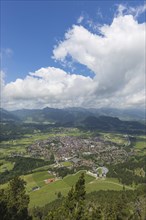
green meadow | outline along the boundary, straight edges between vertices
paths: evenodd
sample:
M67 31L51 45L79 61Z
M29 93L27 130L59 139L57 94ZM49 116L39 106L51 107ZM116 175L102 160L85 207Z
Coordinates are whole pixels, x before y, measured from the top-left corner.
M68 184L68 186L72 187L74 184L75 186L75 184L79 178L81 174L81 172L84 172L85 174L85 180L86 184L87 184L92 181L95 180L95 177L93 177L85 173L87 172L84 171L80 171L75 174L69 175L67 175L67 176L63 178L63 181Z
M58 192L61 192L62 196L66 196L71 187L74 186L82 172L84 172L85 174L86 188L87 193L100 190L123 190L123 185L119 183L120 182L116 179L112 178L100 179L94 179L96 178L85 173L87 172L85 171L80 171L75 174L69 175L68 175L62 179L58 179L54 182L52 183L46 184L44 180L55 177L53 175L49 174L47 170L43 170L45 171L39 171L26 175L21 176L21 178L25 180L27 184L26 187L26 192L29 194L30 198L30 202L29 207L38 206L43 206L48 203L53 201L53 200L57 199L57 196ZM0 184L0 188L5 188L9 185L8 184L8 183L1 185ZM129 189L133 190L134 188L125 185L125 189ZM33 187L38 187L38 190L33 191Z
M136 139L134 146L134 148L137 154L140 155L146 155L146 136L142 135L144 136L137 136Z
M128 143L127 139L122 135L124 134L119 134L113 133L115 134L111 133L106 133L100 132L100 134L104 139L106 141L110 141L117 144L123 145Z
M87 174L86 175L85 171L80 171L75 174L66 176L62 179L59 179L52 183L46 184L44 180L53 177L46 171L42 171L44 172L38 172L24 176L23 175L23 179L27 182L27 193L29 193L30 199L30 207L37 206L42 206L56 199L57 199L57 195L59 191L64 196L66 196L71 187L74 186L82 172L84 172L85 173L86 189L87 193L100 190L123 190L123 185L119 183L117 179L108 178L104 179L94 179L96 178L91 176ZM39 190L33 191L32 188L37 186L41 188ZM124 188L129 189L134 189L131 187L127 186Z
M140 149L146 148L146 142L144 141L137 141L135 145L135 148Z
M68 161L64 161L66 162L60 162L61 165L65 167L71 167L72 166L72 162Z
M68 192L70 188L63 180L59 180L53 183L49 183L51 184L46 185L40 189L32 192L29 194L30 198L30 200L29 207L38 206L43 206L48 203L56 199L57 199L57 193L60 192L61 192L61 194L65 196Z
M31 192L33 187L38 187L40 188L46 185L45 180L51 178L55 177L54 176L49 174L48 171L44 171L40 172L35 172L28 175L20 176L27 182L26 189L28 193Z
M14 166L14 163L7 161L3 159L4 160L0 160L0 173L1 173L7 170L8 171L12 170Z

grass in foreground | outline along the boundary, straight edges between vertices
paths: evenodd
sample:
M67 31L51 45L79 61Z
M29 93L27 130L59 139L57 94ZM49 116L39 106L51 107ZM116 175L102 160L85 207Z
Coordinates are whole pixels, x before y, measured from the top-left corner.
M53 200L57 199L57 195L59 191L64 196L66 196L71 187L72 186L76 183L81 173L83 172L85 173L86 189L87 193L100 190L123 190L123 185L119 183L117 179L112 178L100 179L94 179L96 178L87 174L86 175L86 171L80 171L75 174L66 176L65 178L61 179L58 180L52 183L46 184L44 180L47 179L54 177L46 171L39 172L41 171L27 175L21 176L27 183L26 190L30 197L30 202L29 207L38 206L43 206L48 203L53 201ZM133 190L134 188L125 185L125 189L129 190L129 189ZM7 187L8 183L2 185L0 185L0 188L4 188ZM33 191L32 188L35 187L40 187L39 190Z
M30 202L29 206L31 207L36 206L43 206L48 203L58 198L57 197L58 192L62 192L60 193L64 196L66 196L72 185L74 185L78 179L82 171L81 171L73 175L69 175L64 178L65 179L58 180L55 182L44 186L38 190L30 193ZM100 190L123 190L123 185L118 182L118 180L110 178L102 179L97 179L97 180L93 177L86 174L85 175L86 185L86 189L87 193ZM131 190L134 188L127 186L124 188L128 190L131 189Z

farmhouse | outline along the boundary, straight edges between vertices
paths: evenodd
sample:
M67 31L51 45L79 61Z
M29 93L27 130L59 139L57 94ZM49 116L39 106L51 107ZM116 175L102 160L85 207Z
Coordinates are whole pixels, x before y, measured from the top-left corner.
M56 179L55 178L52 178L44 180L46 184L48 184L54 182L55 182Z

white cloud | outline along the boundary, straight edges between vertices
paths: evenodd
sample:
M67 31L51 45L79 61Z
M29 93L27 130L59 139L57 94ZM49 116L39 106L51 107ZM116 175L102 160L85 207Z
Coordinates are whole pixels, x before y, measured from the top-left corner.
M4 82L5 75L4 71L0 71L0 104L2 101L3 96L3 92L5 85L5 80Z
M18 107L21 102L25 101L29 109L32 105L32 101L34 106L40 105L43 107L48 106L57 107L61 107L73 105L75 106L82 105L86 96L89 97L93 95L95 85L93 80L89 77L85 77L80 75L72 74L73 75L68 74L62 70L57 68L51 67L46 68L42 68L38 70L34 73L30 73L25 79L18 79L14 82L12 82L6 85L3 91L3 94L6 100L11 100L11 102L8 101L7 108L12 108L14 103L17 103Z
M69 54L74 60L86 66L96 74L94 80L97 84L96 91L98 96L108 97L113 94L114 94L120 90L120 93L128 87L130 91L135 89L136 87L140 88L144 88L144 84L145 50L145 24L140 24L136 21L132 15L115 17L111 25L103 25L100 29L102 36L90 33L89 31L82 26L75 26L65 34L65 40L58 45L54 50L54 59L64 61ZM131 88L132 81L135 81L135 84Z
M84 16L81 15L77 20L77 21L78 24L82 23L83 19L84 21Z
M88 24L89 28L96 32L98 31L101 26L100 24L94 21L90 18L87 20L87 26Z
M124 12L128 9L127 8L125 5L121 4L119 4L117 8L116 15L119 16L123 16Z
M73 59L89 68L91 70L96 74L94 79L97 83L97 94L100 95L112 93L124 88L132 79L138 76L141 80L142 86L143 80L145 61L144 63L145 53L144 49L145 43L145 24L138 24L130 14L125 16L121 16L114 19L112 25L106 25L102 26L100 30L102 34L102 36L97 35L90 32L82 26L78 26L74 25L65 35L65 40L58 45L53 51L55 60L65 61L69 54Z
M4 107L11 109L16 108L38 108L47 106L54 107L67 107L71 106L94 107L104 107L102 106L126 108L127 107L143 107L145 100L145 24L139 24L134 15L124 14L124 6L120 7L118 16L115 17L110 25L104 25L99 28L100 34L94 34L81 25L73 25L73 27L65 33L65 39L53 48L53 56L56 61L60 61L64 63L68 63L68 56L73 60L85 66L95 74L94 78L87 77L76 74L71 74L60 69L52 67L42 68L33 73L28 74L25 79L18 79L14 82L9 83L4 86L3 91L5 99L3 102Z
M4 71L0 71L0 85L3 87L5 83L4 81L5 75Z
M146 11L146 2L145 4L137 6L138 7L132 7L127 5L119 4L117 7L116 16L123 16L129 14L134 15L132 16L136 19L137 18Z

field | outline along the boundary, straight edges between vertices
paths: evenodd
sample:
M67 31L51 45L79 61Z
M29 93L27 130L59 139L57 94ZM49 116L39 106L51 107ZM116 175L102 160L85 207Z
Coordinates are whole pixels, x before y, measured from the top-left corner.
M111 133L105 133L101 132L100 134L104 139L106 141L110 141L117 144L124 145L128 144L128 141L126 137L125 138L123 134L119 134L113 133L115 134Z
M40 172L35 172L34 173L22 176L20 177L23 179L27 182L26 188L26 192L30 195L30 200L29 207L38 206L43 206L48 203L56 199L57 199L57 195L59 191L64 196L66 196L71 187L74 186L82 172L84 172L85 174L86 187L86 191L87 193L100 190L123 190L123 185L119 183L117 179L112 178L100 179L94 179L96 178L87 174L86 173L86 171L80 171L75 174L67 176L62 179L58 179L54 182L52 183L46 184L44 180L51 178L54 178L54 176L49 174L48 171L44 171ZM8 186L7 182L6 184L1 185L0 188L4 188ZM133 190L133 188L126 185L125 189L129 189ZM34 190L36 188L39 190Z
M134 145L135 152L139 155L146 155L146 136L137 136L136 139L136 141Z
M44 181L45 179L53 177L46 171L42 171L44 172L37 172L29 175L23 176L23 178L27 183L27 193L29 193L30 199L30 207L37 206L42 206L56 199L57 199L57 195L59 191L64 196L66 196L71 187L72 186L76 183L81 173L86 171L81 171L73 175L69 175L62 179L58 179L58 180L52 183L46 184ZM86 189L87 193L94 191L101 190L122 190L123 186L115 179L109 179L109 178L102 180L104 179L97 179L96 181L95 177L85 174L86 185ZM40 189L35 191L32 190L33 187L40 187ZM126 186L126 189L133 189L133 188Z
M81 174L81 171L79 172L75 173L77 174L69 175L63 178L63 181L68 184L68 186L72 187L74 184L75 186L75 184L79 178ZM86 184L87 184L92 181L95 180L95 177L93 177L89 175L85 174L85 179ZM85 171L82 171L83 172L85 173Z
M38 187L40 188L46 185L45 181L44 180L48 179L53 177L53 175L50 175L47 171L43 171L41 172L35 172L31 174L27 175L21 176L27 183L27 184L26 188L27 192L31 192L33 187Z
M64 161L66 162L60 162L60 166L61 165L65 167L71 167L72 166L72 162L68 161Z
M101 132L100 134L104 139L106 141L110 141L117 144L124 146L128 146L129 144L129 140L125 135L121 134L105 133ZM145 135L141 135L141 136L136 135L134 136L136 139L135 143L133 143L134 150L136 154L141 156L146 155L146 137Z
M4 160L0 160L0 173L1 173L7 170L8 171L12 170L14 166L14 163L6 161L3 159Z

